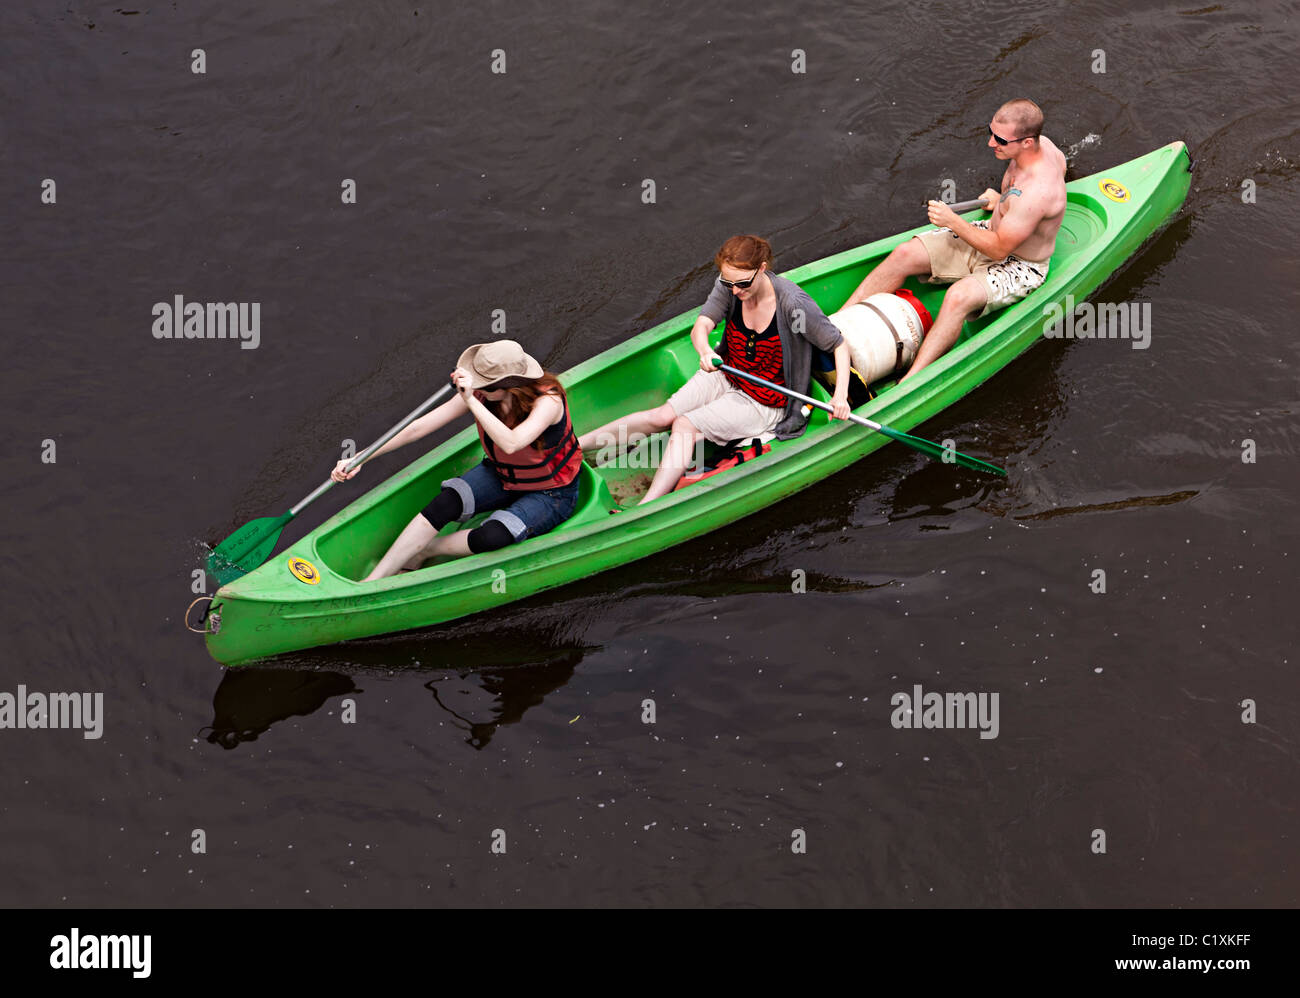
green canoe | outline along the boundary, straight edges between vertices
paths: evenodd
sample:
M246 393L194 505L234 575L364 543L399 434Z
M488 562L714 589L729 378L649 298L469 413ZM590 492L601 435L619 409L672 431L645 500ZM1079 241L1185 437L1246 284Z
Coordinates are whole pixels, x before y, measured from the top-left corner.
M774 442L770 452L641 507L631 505L618 514L611 492L628 502L647 487L652 468L635 467L635 456L616 467L582 468L579 511L555 531L500 551L445 562L376 582L361 582L406 523L437 493L442 480L464 472L482 457L473 426L414 461L256 570L218 589L209 610L206 641L214 659L232 665L298 649L437 624L483 611L645 557L735 521L838 471L889 442L886 436L847 422L831 423L823 411L814 410L806 433L794 440ZM967 324L955 347L903 387L890 386L855 411L895 429L909 431L988 379L1043 335L1052 303L1085 299L1179 209L1189 189L1190 160L1183 142L1176 142L1103 173L1069 182L1067 208L1046 283L1022 302ZM654 327L563 374L578 433L630 411L660 404L696 370L699 362L687 338L696 310ZM927 225L784 272L830 313L840 307L860 281L897 244ZM937 314L944 287L908 283L930 311ZM290 559L305 559L317 581L306 583L290 570ZM809 393L828 399L820 384Z

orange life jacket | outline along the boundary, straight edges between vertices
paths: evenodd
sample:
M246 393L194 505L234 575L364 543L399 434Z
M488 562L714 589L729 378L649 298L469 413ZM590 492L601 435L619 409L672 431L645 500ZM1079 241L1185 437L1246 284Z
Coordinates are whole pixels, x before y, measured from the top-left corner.
M530 445L508 455L500 451L481 426L476 424L485 454L485 462L501 479L503 488L508 491L535 491L562 487L571 483L578 475L583 458L567 407L564 400L564 420L547 428L540 437L543 449L539 450Z

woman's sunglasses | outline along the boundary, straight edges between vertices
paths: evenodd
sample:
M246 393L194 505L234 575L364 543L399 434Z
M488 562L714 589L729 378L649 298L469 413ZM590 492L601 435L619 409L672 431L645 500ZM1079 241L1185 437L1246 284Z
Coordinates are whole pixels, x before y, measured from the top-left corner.
M761 268L761 264L759 269L754 272L754 275L747 279L733 282L722 278L718 278L721 285L729 289L733 288L748 289L756 278L758 273Z

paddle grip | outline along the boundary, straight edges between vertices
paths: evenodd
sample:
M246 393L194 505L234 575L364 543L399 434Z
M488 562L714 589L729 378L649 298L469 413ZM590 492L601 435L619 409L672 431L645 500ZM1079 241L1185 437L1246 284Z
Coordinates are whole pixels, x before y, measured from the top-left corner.
M987 204L987 199L975 199L950 205L951 210L958 214L964 213L972 210L986 208Z

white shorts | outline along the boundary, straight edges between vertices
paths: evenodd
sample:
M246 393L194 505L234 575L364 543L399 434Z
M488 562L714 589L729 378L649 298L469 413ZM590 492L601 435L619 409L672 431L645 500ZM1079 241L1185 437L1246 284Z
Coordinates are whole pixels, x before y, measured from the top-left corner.
M686 384L669 398L668 402L678 416L685 416L707 439L716 444L725 444L733 440L749 438L772 432L784 415L784 407L770 407L762 404L731 384L721 371L701 371L696 372Z

